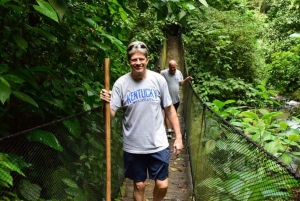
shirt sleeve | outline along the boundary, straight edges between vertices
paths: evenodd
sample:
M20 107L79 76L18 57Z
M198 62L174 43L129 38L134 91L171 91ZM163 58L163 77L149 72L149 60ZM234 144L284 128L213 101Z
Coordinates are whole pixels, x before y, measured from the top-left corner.
M166 81L167 80L162 79L161 84L161 102L162 108L164 108L170 106L172 104L172 100L169 92L168 85Z
M117 82L116 82L113 87L112 91L112 95L110 105L111 109L116 112L122 105L122 97L121 88Z
M183 76L181 72L181 71L178 70L178 82L179 86L180 84L183 80Z

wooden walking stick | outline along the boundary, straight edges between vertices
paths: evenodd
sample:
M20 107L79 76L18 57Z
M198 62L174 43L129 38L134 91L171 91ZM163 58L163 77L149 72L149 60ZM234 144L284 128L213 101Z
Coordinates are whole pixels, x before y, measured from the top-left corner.
M111 143L110 145L111 137L110 129L111 125L111 121L110 103L106 102L105 103L105 122L106 142L106 201L111 201ZM109 58L105 58L105 88L108 92L110 89L110 77L109 70L110 60Z

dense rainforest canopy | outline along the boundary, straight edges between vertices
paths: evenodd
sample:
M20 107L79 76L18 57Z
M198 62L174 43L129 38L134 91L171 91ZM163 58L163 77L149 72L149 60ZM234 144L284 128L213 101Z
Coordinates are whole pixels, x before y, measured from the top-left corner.
M39 200L43 186L43 196L62 200L69 196L74 200L99 200L99 188L103 189L105 172L103 166L104 152L102 122L91 122L92 118L99 120L99 112L90 112L92 108L97 108L103 104L99 99L99 92L104 86L104 59L110 57L110 78L112 85L117 78L130 71L126 56L126 45L135 40L144 41L149 47L151 59L148 68L153 70L158 61L162 47L167 35L180 35L185 49L185 63L188 73L195 78L192 85L197 94L216 112L228 122L241 130L253 140L284 163L300 172L300 129L292 129L285 121L275 119L282 113L278 111L284 106L285 102L280 102L279 98L300 101L300 81L298 73L300 69L300 0L193 0L189 1L177 0L105 0L101 1L47 0L0 0L0 138L5 146L0 146L4 151L0 151L0 188L6 189L6 200L21 197L36 197L28 200ZM83 118L65 119L60 126L56 126L48 131L40 130L30 133L22 139L13 134L31 128L82 112L89 111ZM113 135L115 158L121 158L121 137ZM222 134L218 126L211 129L218 135L211 135L209 142L212 147ZM239 151L229 149L228 163L242 162L229 157L244 155ZM290 115L299 123L299 109L295 109ZM266 165L263 169L266 173L264 179L268 180L270 167ZM282 180L271 184L281 188ZM20 151L16 145L24 145L24 150ZM115 167L122 160L113 160ZM217 161L222 168L226 167L221 161ZM35 194L28 193L35 186ZM67 129L66 134L62 134L61 128ZM60 130L54 134L50 132L55 129ZM119 183L121 179L117 178L113 183ZM256 161L256 156L249 159ZM255 168L249 167L250 172ZM40 181L36 181L38 174ZM118 171L119 166L113 170ZM117 124L118 118L114 118Z
M136 1L114 0L103 1L31 0L20 1L10 0L1 0L0 5L1 47L0 66L0 129L3 136L101 105L98 94L104 83L103 64L106 57L111 58L111 81L130 70L125 57L126 44L135 39L146 41L150 49L151 57L149 68L153 69L158 57L165 33L174 34L174 28L179 27L186 46L186 58L189 71L195 78L194 87L205 101L234 99L240 104L264 104L265 95L274 95L274 90L282 94L297 94L300 83L298 76L300 62L299 51L299 0L278 1L248 0L204 1Z

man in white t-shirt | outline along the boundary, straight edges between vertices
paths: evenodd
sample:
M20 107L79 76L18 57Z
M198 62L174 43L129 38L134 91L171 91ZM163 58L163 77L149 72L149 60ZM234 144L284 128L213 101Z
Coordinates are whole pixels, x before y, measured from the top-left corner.
M111 91L102 89L100 96L102 101L110 102L111 116L113 117L119 108L124 111L123 118L123 143L124 165L124 171L125 177L130 178L134 184L133 196L135 201L146 201L145 192L147 175L150 179L155 180L155 186L153 192L153 201L161 201L167 193L168 183L170 150L165 128L163 115L161 111L163 109L166 115L171 121L176 136L173 145L174 152L177 156L181 151L183 147L182 138L177 114L174 108L168 89L167 83L163 76L146 68L149 61L148 50L146 44L140 41L136 41L129 44L127 48L127 58L132 71L120 77L115 83Z
M185 83L190 81L194 79L190 76L189 76L184 79L183 78L182 74L177 68L177 62L174 60L170 60L168 66L169 64L169 68L161 71L160 73L166 80L168 84L168 87L171 98L176 111L176 113L180 103L179 90L179 86L183 86ZM173 130L170 122L168 118L165 117L165 124L167 129L167 133L168 139L171 139L172 137Z

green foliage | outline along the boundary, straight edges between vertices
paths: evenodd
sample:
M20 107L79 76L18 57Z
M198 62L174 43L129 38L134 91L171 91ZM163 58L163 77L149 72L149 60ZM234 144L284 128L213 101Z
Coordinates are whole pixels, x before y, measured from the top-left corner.
M59 142L53 134L49 132L41 130L37 130L33 132L27 137L28 140L33 141L37 141L42 143L55 149L55 150L62 151L63 151L63 149Z
M261 32L260 25L255 23L256 19L253 13L250 12L243 14L233 11L227 12L223 12L210 8L205 8L208 18L203 17L199 20L195 18L189 18L189 24L188 31L184 36L186 51L186 59L189 73L195 78L194 84L200 91L201 96L210 101L217 99L224 100L228 99L243 100L246 88L250 88L248 83L255 83L259 78L262 82L264 79L260 73L263 69L263 57L259 56L261 51L258 41L258 36ZM234 99L232 96L238 96Z
M241 201L264 200L288 200L292 198L292 193L282 190L283 183L282 183L281 179L271 179L268 175L268 168L261 168L254 172L249 169L248 171L241 173L243 172L234 171L226 176L223 180L220 178L213 178L211 177L205 180L198 184L198 188L205 187L210 190L215 192L214 196L209 198L212 200L236 200ZM284 182L284 186L288 185L292 187L296 187L298 183L291 181ZM254 175L250 181L242 176L250 175ZM266 190L266 186L268 186L268 189L272 190Z
M236 10L244 11L246 7L245 2L244 0L207 0L208 5L216 9L221 11Z
M53 8L48 2L41 0L37 0L37 2L39 5L40 6L34 5L33 4L33 8L42 14L57 22L58 22L58 17L56 12Z
M284 179L274 174L282 175L282 171L280 166L265 155L253 145L226 128L226 126L221 126L219 122L207 115L206 122L205 136L202 141L198 157L203 157L201 161L205 158L207 162L203 166L201 181L195 185L194 189L196 196L208 200L239 200L244 201L258 200L290 200L293 196L292 188L296 189L299 184L296 180L288 176ZM253 119L256 121L261 121L270 126L270 120L278 113L270 113L265 110L261 110L262 116L250 111L239 113L246 118ZM215 107L223 108L227 105L232 103L232 101L223 102L215 100ZM283 123L281 128L284 128Z
M287 51L284 51L274 52L271 57L271 62L268 66L269 70L269 75L268 84L273 87L279 90L281 94L288 94L295 91L300 88L299 69L300 71L300 40L298 37L296 44L290 47L291 49Z
M297 76L297 72L299 69L299 38L298 34L300 27L300 23L299 0L288 0L286 1L277 1L273 2L272 6L268 14L267 22L268 24L268 30L266 33L267 40L267 44L269 48L268 53L266 59L269 69L270 76L269 83L272 86L277 88L282 94L286 95L290 95L299 88L299 81Z
M85 110L89 110L100 105L99 92L104 82L104 59L108 57L111 59L111 85L121 75L125 74L129 69L125 53L126 45L133 40L143 40L149 46L151 60L148 68L153 69L159 54L159 50L164 39L163 30L164 21L157 22L154 7L151 1L122 1L110 0L98 2L79 2L60 0L52 0L48 1L42 0L33 1L29 3L12 0L13 1L3 1L0 5L0 11L3 15L0 21L1 29L0 36L0 62L0 118L2 122L0 129L8 133L13 133L29 127L33 127L49 121ZM15 122L15 116L23 116L22 121ZM11 127L12 123L18 126ZM174 2L174 7L179 6ZM139 11L140 7L145 9Z
M12 172L16 172L20 175L25 176L23 172L21 170L22 168L28 166L20 156L10 154L0 153L0 187L10 187L14 185L13 178L11 174Z
M243 131L245 135L249 135L251 139L259 143L263 147L270 153L277 157L289 166L292 162L292 159L299 161L298 156L300 152L295 152L291 150L300 149L299 139L300 141L300 133L298 130L289 128L289 127L285 121L274 118L278 116L283 112L270 112L266 109L258 109L259 114L257 114L255 110L251 110L243 111L241 107L224 107L227 105L235 102L234 100L230 100L223 102L215 99L211 105L213 110L218 113L221 117L225 118L230 121L231 124L239 128Z
M214 100L213 103L208 103L208 104L215 112L219 114L222 118L227 119L228 117L232 118L239 114L242 107L225 107L229 104L235 103L237 101L233 100L228 100L224 102L223 102L219 100Z
M167 23L169 21L170 24L180 24L184 26L188 25L187 24L187 17L190 15L194 16L198 16L196 11L200 11L200 12L204 13L204 10L200 7L197 6L197 2L189 1L184 1L180 0L178 1L158 1L152 4L152 6L156 9L157 13L157 19L158 21L162 20L167 19ZM201 5L208 6L206 2L206 0L199 0L199 4Z
M234 78L222 79L217 76L211 76L211 72L207 72L202 74L196 74L195 79L201 80L193 84L195 90L201 97L204 101L211 102L211 100L220 99L221 101L225 101L229 99L235 100L238 106L246 105L249 107L263 107L270 106L272 107L280 104L275 100L271 99L271 97L276 95L279 92L275 90L268 90L262 85L252 86L254 85L250 83L246 84L243 80Z
M290 153L293 147L300 148L300 144L298 142L300 138L300 131L293 129L289 129L286 122L282 121L272 120L283 112L270 112L264 109L260 109L259 111L262 115L260 118L256 113L249 111L243 112L241 113L242 121L241 123L231 122L235 125L240 127L244 130L245 134L249 134L251 137L251 139L257 142L272 154L279 158L281 160L288 165L290 165L292 161L292 154Z
M0 137L8 136L14 133L84 111L99 107L102 103L99 99L99 92L104 83L104 58L110 58L110 80L111 86L117 78L129 71L126 55L126 45L133 40L142 40L149 46L151 60L149 68L154 68L164 37L162 30L163 22L156 22L153 7L148 8L142 13L136 6L137 1L118 1L114 0L81 2L60 0L19 1L13 0L0 2L0 97ZM1 172L7 176L6 180L0 183L9 188L5 193L1 187L1 199L7 200L12 199L41 200L45 197L60 200L98 200L104 197L105 182L105 153L103 125L103 118L90 113L85 119L89 120L83 125L80 119L69 119L64 121L53 130L45 130L41 129L31 132L23 142L29 145L35 145L35 149L22 153L31 159L30 167L26 171L26 180L20 179L14 171L0 166ZM112 157L116 159L112 162L114 178L112 184L115 193L120 185L122 172L121 159L122 153L119 123L113 127L115 132L112 137L115 150ZM65 180L76 183L76 187L70 186ZM25 193L31 188L35 188L30 195ZM33 150L41 147L47 147L37 152ZM25 166L17 166L20 170Z
M272 46L276 49L280 48L281 46L286 44L282 43L285 40L292 34L298 31L299 31L300 24L299 15L300 15L299 8L299 2L298 2L294 0L288 0L284 1L274 1L270 10L267 14L268 16L268 22L270 26L269 28L270 28L267 34L273 44Z
M41 187L36 184L34 184L29 181L24 179L23 181L22 179L19 185L20 192L21 196L25 198L26 200L31 201L35 201L39 200L41 193Z

